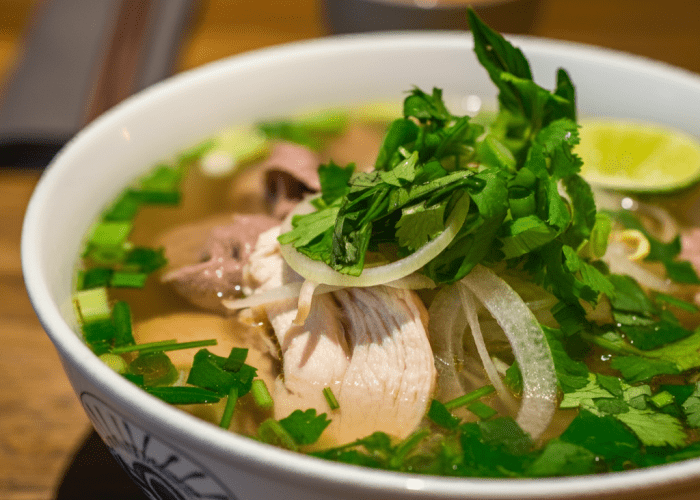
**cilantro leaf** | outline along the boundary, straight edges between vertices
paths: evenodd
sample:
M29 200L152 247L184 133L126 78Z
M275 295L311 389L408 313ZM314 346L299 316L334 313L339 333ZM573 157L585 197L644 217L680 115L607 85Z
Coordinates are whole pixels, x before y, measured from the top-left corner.
M534 477L569 476L587 474L592 473L596 467L596 455L587 448L558 439L553 439L547 445L540 456L536 458L532 464L526 469L527 476Z
M378 171L390 170L397 161L399 147L414 142L418 136L419 127L412 121L408 119L402 118L395 120L391 123L380 147L374 168Z
M433 399L431 403L427 414L428 418L436 424L448 429L455 429L460 423L461 419L452 414L445 406L445 405L438 401Z
M326 413L317 415L315 409L309 409L305 411L296 410L286 417L278 421L280 425L289 433L297 444L302 445L312 444L316 442L326 428L332 422L327 417Z
M414 88L410 94L404 101L403 111L405 117L413 117L417 119L421 122L433 121L439 124L443 124L453 118L443 102L442 95L442 90L438 88L433 88L433 94L428 94L418 88Z
M526 115L526 105L524 98L515 86L501 78L505 72L527 80L532 80L532 74L527 60L520 49L514 47L502 36L486 25L476 14L473 10L469 9L467 13L470 29L473 35L475 44L474 49L478 59L484 68L488 71L489 75L499 90L499 102L506 109L519 114Z
M589 373L586 385L570 392L565 393L559 406L563 409L582 408L597 414L595 401L606 398L614 398L615 396L608 390L600 385L596 378L596 374Z
M615 463L622 464L639 453L640 442L632 432L614 417L608 415L598 416L586 410L581 410L576 417L562 434L559 439L563 441L581 446L610 462L613 468Z
M401 218L396 224L396 235L399 245L412 251L416 250L445 230L444 221L444 214L447 205L443 203L426 208L425 203L403 209Z
M508 208L507 201L508 193L506 181L501 172L496 169L487 169L473 176L486 182L482 191L472 194L471 199L478 212L468 217L467 221L458 235L443 252L434 259L424 268L424 272L435 281L441 283L449 283L461 279L478 263L487 255L492 252L494 241L498 230L507 213Z
M632 278L628 276L612 274L608 278L614 288L613 292L609 296L611 300L611 305L615 310L633 312L648 317L655 313L657 309L655 305L637 282Z
M553 119L563 118L567 118L575 122L577 113L575 95L575 88L567 72L561 67L557 72L557 79L555 91L556 95L561 97L564 101L558 101L562 104L553 111Z
M579 143L578 126L575 122L566 118L562 118L551 122L540 130L536 137L535 141L542 146L544 155L551 160L548 168L554 180L563 179L578 174L583 161L577 155L572 152L573 147Z
M612 293L613 288L607 277L590 264L579 257L574 249L567 245L563 245L557 241L553 241L537 252L537 256L542 259L543 267L542 271L544 275L541 280L548 289L561 300L569 304L577 304L580 298L590 303L596 303L601 292L607 295Z
M339 166L332 161L328 163L320 165L318 169L319 180L321 186L322 198L326 205L330 205L338 199L342 198L349 191L349 182L354 170L354 164L350 164L344 168Z
M648 380L657 375L666 374L678 374L680 371L674 362L664 360L644 358L639 356L618 356L613 358L611 365L613 368L620 371L624 379L630 383L634 383L642 381Z
M572 217L571 224L567 229L563 237L563 241L568 245L574 248L578 248L584 241L590 237L597 220L597 215L593 192L589 184L578 174L566 176L563 180L564 187L571 200L572 212ZM607 235L605 235L605 241L607 244Z
M460 425L460 443L462 447L464 464L481 476L487 477L522 476L532 460L530 453L532 442L529 436L523 432L514 420L508 416L495 419Z
M628 426L635 433L642 443L648 446L667 446L679 447L684 444L687 438L686 434L683 430L682 425L676 418L670 415L649 410L640 410L630 406L629 411L615 415L616 418Z
M683 401L681 405L687 421L688 425L695 428L700 428L700 386L696 384L695 389L692 394Z
M563 392L566 393L573 392L587 386L589 382L588 377L589 371L585 363L571 359L565 349L561 340L563 336L560 330L541 325L544 332L551 350L558 382Z
M530 215L505 222L501 226L498 231L499 239L503 245L501 249L506 259L517 257L528 253L543 246L553 240L560 232L535 215Z

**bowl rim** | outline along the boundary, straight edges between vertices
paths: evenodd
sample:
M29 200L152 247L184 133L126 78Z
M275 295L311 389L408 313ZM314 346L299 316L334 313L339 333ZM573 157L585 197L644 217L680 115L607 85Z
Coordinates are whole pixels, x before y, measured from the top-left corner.
M29 202L23 223L21 245L22 269L27 291L38 318L57 349L69 364L95 383L117 406L123 405L135 411L160 433L177 438L180 447L195 449L210 457L225 461L235 457L235 466L261 474L273 474L297 485L307 485L311 480L324 489L351 488L359 494L398 494L418 498L455 498L470 495L494 499L548 497L567 495L591 497L645 487L657 487L668 483L700 477L700 459L605 475L510 480L506 479L456 478L382 471L331 462L277 448L231 433L177 409L140 390L104 365L79 338L61 316L60 307L52 298L46 278L41 272L40 257L42 245L39 222L49 203L53 185L63 171L70 168L72 157L104 131L115 127L124 116L147 105L150 100L184 87L195 86L224 72L251 71L257 66L274 64L276 60L291 58L308 58L400 44L407 48L431 44L437 47L457 47L472 50L471 37L465 37L464 32L381 32L358 35L339 35L269 47L225 58L176 75L158 83L126 99L90 123L67 143L46 168ZM681 68L640 56L590 45L520 35L507 37L527 55L528 51L550 54L615 63L625 69L659 74L696 87L700 94L700 76Z

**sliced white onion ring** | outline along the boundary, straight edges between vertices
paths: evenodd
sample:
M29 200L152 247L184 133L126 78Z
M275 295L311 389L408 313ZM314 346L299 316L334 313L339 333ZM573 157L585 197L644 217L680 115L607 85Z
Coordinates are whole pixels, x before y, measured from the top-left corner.
M451 285L443 288L436 294L429 307L429 337L435 359L435 365L438 372L439 383L436 398L441 401L448 401L464 394L473 388L466 387L460 376L466 357L463 345L463 336L467 322L465 311L460 306L459 295L456 291L456 285Z
M608 266L611 273L627 275L633 278L637 281L644 287L665 293L672 294L677 291L677 286L669 279L660 277L647 269L641 264L629 259L630 253L626 244L613 240L608 243L606 252L602 259Z
M505 333L512 347L513 353L521 372L523 383L523 397L520 409L516 420L522 429L530 434L533 439L537 439L549 425L556 409L557 381L552 355L543 331L534 315L520 297L508 284L489 269L481 265L476 265L470 273L461 280L494 317Z
M489 354L482 334L479 320L477 314L477 310L473 293L469 289L464 283L457 283L457 289L461 303L464 311L480 358L486 373L493 386L503 401L513 412L517 405L511 393L505 386L499 375L495 365Z
M381 265L364 269L360 276L352 276L341 273L333 269L323 262L313 260L297 251L292 244L281 245L281 253L286 262L293 270L306 279L322 284L346 287L364 287L385 284L401 279L420 269L445 249L455 237L463 224L467 213L466 207L455 207L446 222L446 229L440 234L409 256L389 264ZM281 225L282 234L292 229L291 221L293 216L313 212L314 208L308 199L299 203ZM458 203L469 203L469 197L465 194Z

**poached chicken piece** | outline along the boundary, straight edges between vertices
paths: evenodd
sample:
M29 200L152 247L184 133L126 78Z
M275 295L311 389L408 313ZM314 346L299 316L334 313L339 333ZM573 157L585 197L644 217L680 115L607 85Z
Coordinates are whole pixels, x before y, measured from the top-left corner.
M420 423L435 388L436 374L432 352L427 335L427 311L413 292L384 286L361 288L347 288L333 293L341 308L348 337L352 348L350 362L343 378L338 397L340 407L338 433L344 436L342 442L366 436L379 430L401 438L408 436Z
M328 413L332 422L323 435L321 444L345 443L381 430L400 439L408 436L420 422L424 415L435 387L436 377L432 351L427 336L427 312L414 292L382 286L362 288L349 288L315 296L303 324L295 324L299 305L295 298L262 305L279 344L282 360L282 373L275 386L275 419L284 418L297 409L303 410L314 408L320 413ZM244 283L255 292L272 289L302 279L287 267L281 256L276 238L280 230L276 228L261 235L244 273ZM324 387L330 387L338 400L339 408L331 411L322 393Z

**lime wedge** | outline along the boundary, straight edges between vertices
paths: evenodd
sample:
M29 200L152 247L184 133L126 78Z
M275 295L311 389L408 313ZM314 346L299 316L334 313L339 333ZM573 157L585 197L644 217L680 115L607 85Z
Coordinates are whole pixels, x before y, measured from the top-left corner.
M674 191L690 186L700 180L700 144L697 139L683 132L655 124L615 120L581 120L580 143L574 150L583 160L581 175L592 185L604 188L624 191L649 193Z

